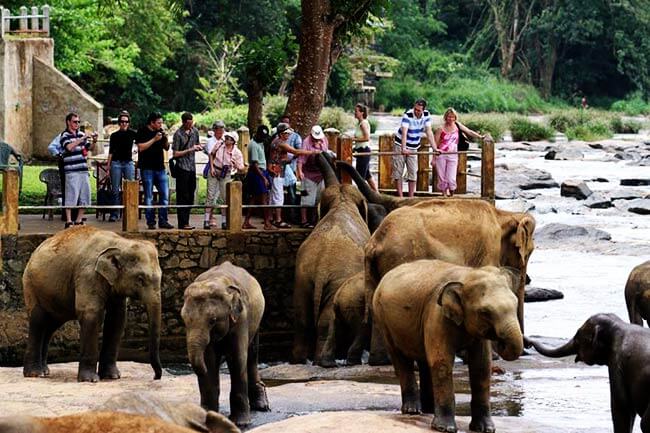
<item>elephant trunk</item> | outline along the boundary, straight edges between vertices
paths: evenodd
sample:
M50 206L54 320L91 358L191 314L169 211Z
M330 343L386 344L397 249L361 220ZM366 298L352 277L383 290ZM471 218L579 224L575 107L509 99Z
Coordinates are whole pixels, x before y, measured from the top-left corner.
M331 158L323 152L317 155L317 161L324 178L326 188L333 185L339 185L340 183L333 168L333 164L329 158Z
M497 339L495 349L502 358L507 361L517 360L522 353L524 348L524 343L520 328L518 321L515 318L505 325L497 335Z
M547 347L533 339L526 338L526 342L535 347L536 350L542 355L554 358L558 358L577 354L577 349L574 338L565 344L559 347L555 348L551 348Z
M357 186L359 190L370 203L381 205L389 212L398 206L399 200L391 196L390 196L376 192L370 188L369 184L365 181L354 167L348 163L343 161L337 161L337 167L339 167L351 177Z
M160 345L161 313L161 303L159 299L146 304L149 324L149 350L150 362L155 374L153 379L157 380L161 379L162 373L162 368L159 351Z
M194 371L198 375L204 375L207 373L207 369L204 356L205 350L210 340L204 337L202 332L193 331L187 330L187 341L188 357Z

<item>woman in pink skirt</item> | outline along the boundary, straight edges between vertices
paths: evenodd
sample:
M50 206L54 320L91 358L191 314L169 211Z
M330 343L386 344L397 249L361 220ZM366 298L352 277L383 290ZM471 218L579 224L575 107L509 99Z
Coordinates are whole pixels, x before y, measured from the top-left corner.
M457 112L452 108L448 108L443 115L444 123L442 126L436 129L434 137L436 142L438 152L433 157L432 163L435 167L438 178L437 188L444 196L448 197L452 196L457 186L456 181L456 177L458 162L458 156L459 142L464 141L468 141L466 136L483 140L484 136L468 128L459 122Z

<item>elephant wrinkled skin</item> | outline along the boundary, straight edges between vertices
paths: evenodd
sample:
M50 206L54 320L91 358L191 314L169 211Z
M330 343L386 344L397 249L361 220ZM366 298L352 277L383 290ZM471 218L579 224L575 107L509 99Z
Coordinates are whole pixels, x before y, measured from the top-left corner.
M517 360L523 349L523 339L517 319L517 300L512 290L520 276L507 269L490 266L475 268L460 266L437 260L418 260L394 268L383 277L375 292L373 300L373 320L383 333L390 356L400 381L403 413L412 414L420 412L433 413L432 429L456 433L453 370L455 354L462 349L467 349L471 391L471 430L479 432L495 432L490 413L490 388L491 360L490 339L494 342L494 349L506 360ZM414 361L418 363L420 378L419 396L414 373Z
M388 214L366 245L365 260L366 302L369 307L374 289L385 274L398 265L420 259L438 259L460 265L479 267L488 265L512 267L520 272L520 279L515 289L518 301L518 316L523 333L523 308L526 271L528 260L534 248L533 237L535 221L531 215L500 210L487 202L476 200L446 199L433 199L398 208ZM374 325L371 340L370 363L382 363L385 358L381 346L381 338Z
M633 269L630 274L625 287L625 296L629 317L631 323L643 326L643 320L650 323L650 261L646 261Z
M77 380L95 382L100 379L116 379L121 376L116 364L118 351L126 319L126 297L138 297L147 309L149 324L149 355L156 379L160 379L162 371L159 355L161 312L161 272L156 248L152 242L126 239L114 233L85 226L77 226L58 233L45 241L33 252L26 266L23 276L23 289L29 320L29 338L26 351L23 374L27 377L48 377L47 354L49 342L54 332L67 321L79 319L81 335L81 355ZM98 355L98 335L103 321L103 341L101 351Z
M610 389L610 402L614 433L632 433L635 415L641 416L641 432L650 433L650 370L647 363L650 358L650 330L633 324L628 324L613 314L597 314L590 317L578 330L573 338L563 346L551 349L532 339L526 338L526 345L533 345L540 354L555 358L576 355L575 362L581 361L589 365L608 365Z
M228 262L224 262L199 275L184 291L184 303L181 312L186 328L186 336L189 360L197 376L201 398L201 406L209 410L218 411L220 390L219 367L225 356L231 378L230 405L231 412L230 417L239 427L251 423L250 410L269 411L269 406L265 387L259 376L257 365L257 348L254 340L257 334L266 303L258 281L244 269Z

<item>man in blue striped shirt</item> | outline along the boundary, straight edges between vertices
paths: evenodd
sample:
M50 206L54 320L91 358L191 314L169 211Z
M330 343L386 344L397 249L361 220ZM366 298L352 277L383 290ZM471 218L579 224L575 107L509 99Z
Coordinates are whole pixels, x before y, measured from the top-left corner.
M412 109L406 111L402 117L401 124L395 135L394 152L392 160L392 179L396 181L396 187L399 198L403 196L403 174L405 165L407 170L407 177L409 193L409 198L414 196L417 177L418 165L418 159L416 153L420 146L421 138L425 133L435 152L436 147L432 129L432 122L430 114L426 109L426 101L423 99L418 99L414 104Z
M97 139L97 134L95 133L90 137L79 131L80 121L78 114L72 112L66 115L66 130L61 134L60 139L65 177L65 191L64 204L67 206L89 206L91 203L91 198L88 167L87 162L87 155L89 150L93 150ZM74 224L83 224L84 208L79 208ZM65 228L72 226L71 209L65 209L66 219Z

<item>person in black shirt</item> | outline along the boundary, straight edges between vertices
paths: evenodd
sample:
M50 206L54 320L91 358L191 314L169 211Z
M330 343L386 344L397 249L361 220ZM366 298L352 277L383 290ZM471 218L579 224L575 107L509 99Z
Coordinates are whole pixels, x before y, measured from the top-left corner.
M155 186L159 194L159 206L169 206L169 184L164 165L164 150L168 150L170 146L166 135L162 129L162 114L155 112L148 116L146 125L138 130L135 141L139 150L138 165L140 170L144 191L144 197L145 205L153 205L153 187ZM168 211L165 207L158 210L158 228L163 229L170 229L174 227L168 222ZM155 229L156 216L155 209L146 209L145 213L148 229Z
M113 205L121 205L119 196L122 179L131 180L135 180L135 170L134 163L132 159L132 149L136 136L136 132L130 128L130 114L126 111L121 111L118 117L119 130L110 135L110 140L109 153L107 163L110 173L112 191ZM117 209L112 209L109 221L113 222L117 220L118 213Z
M186 112L181 115L182 122L182 126L175 132L172 143L173 155L177 162L176 189L176 194L177 204L182 205L193 205L196 185L195 153L203 149L199 141L199 133L197 128L193 126L193 117L191 113ZM190 208L178 208L177 211L179 229L190 230L195 228L190 225Z

